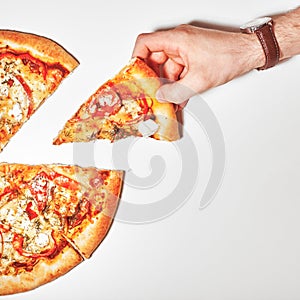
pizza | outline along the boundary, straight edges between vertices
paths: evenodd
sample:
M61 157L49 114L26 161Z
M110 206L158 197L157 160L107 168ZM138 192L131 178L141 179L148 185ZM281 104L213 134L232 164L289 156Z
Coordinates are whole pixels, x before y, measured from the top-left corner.
M0 170L0 295L14 294L34 289L63 275L79 264L84 260L89 258L105 237L112 223L118 204L122 186L123 171L111 170L101 170L93 167L85 168L71 165L29 165L1 163Z
M7 30L0 30L0 153L8 142L41 105L58 87L64 78L78 66L78 61L62 47L55 42L47 38L33 34Z
M155 93L162 83L154 71L142 60L138 58L133 58L118 74L103 84L83 103L75 114L69 119L53 142L56 145L71 142L87 142L98 139L106 139L112 142L130 136L149 136L155 139L169 141L173 141L179 139L179 132L177 119L173 103L159 103L155 97Z

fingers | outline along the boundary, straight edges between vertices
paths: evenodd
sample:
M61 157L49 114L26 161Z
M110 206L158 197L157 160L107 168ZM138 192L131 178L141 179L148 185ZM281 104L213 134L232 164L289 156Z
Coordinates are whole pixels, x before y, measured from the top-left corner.
M191 89L188 84L188 64L181 55L178 46L178 38L171 29L167 31L163 31L143 34L140 34L137 38L132 55L134 57L139 57L145 60L146 63L160 76L174 83L166 83L158 90L157 97L161 102L172 102L176 104L180 104L187 100L197 93Z
M147 64L155 71L158 76L163 76L161 73L162 68L161 67L168 59L167 55L162 51L160 52L154 52L150 54L148 58L144 59Z
M141 34L137 37L136 41L132 55L132 57L139 57L145 59L149 58L150 55L154 52L161 52L165 50L168 46L168 41L167 37L168 33L167 31L160 31L162 32L145 33Z
M174 82L165 84L160 87L157 92L156 97L160 102L171 102L177 104L184 105L183 103L188 100L193 96L197 94L196 90L192 88L188 85L188 80L186 77L182 79Z
M180 64L176 63L173 59L169 58L164 64L162 67L162 72L161 76L172 81L174 81L178 80L184 68L185 67Z

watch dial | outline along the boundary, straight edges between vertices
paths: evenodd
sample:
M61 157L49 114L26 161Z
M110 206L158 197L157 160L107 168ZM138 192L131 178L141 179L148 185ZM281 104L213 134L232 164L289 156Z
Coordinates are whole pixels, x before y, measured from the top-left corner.
M243 30L247 29L253 32L259 28L263 25L271 21L272 19L269 17L263 17L251 21L241 26L240 28Z

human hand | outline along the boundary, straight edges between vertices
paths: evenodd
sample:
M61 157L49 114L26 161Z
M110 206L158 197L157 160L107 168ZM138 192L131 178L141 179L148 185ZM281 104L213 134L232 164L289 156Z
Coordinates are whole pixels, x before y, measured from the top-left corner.
M181 25L173 29L149 33L140 34L137 38L132 56L144 59L148 65L154 69L158 75L167 79L167 83L162 85L157 94L157 98L161 101L169 101L178 104L183 103L196 94L211 88L225 83L247 72L264 64L264 54L260 44L256 36L239 33L201 28L190 25Z

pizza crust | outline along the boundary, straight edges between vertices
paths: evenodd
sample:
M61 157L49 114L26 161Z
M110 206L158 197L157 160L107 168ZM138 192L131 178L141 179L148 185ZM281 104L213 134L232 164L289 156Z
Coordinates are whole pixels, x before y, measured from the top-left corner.
M23 272L17 275L1 276L0 283L0 295L6 295L19 293L31 290L54 280L68 272L83 261L82 257L70 246L66 246L60 254L53 259L41 259L34 267L32 271L27 272Z
M59 62L71 73L79 64L78 60L77 60L68 52L61 46L52 40L48 38L34 34L17 31L9 30L0 30L0 49L7 48L7 47L21 53L30 53L34 57L39 59L47 63L54 64Z

